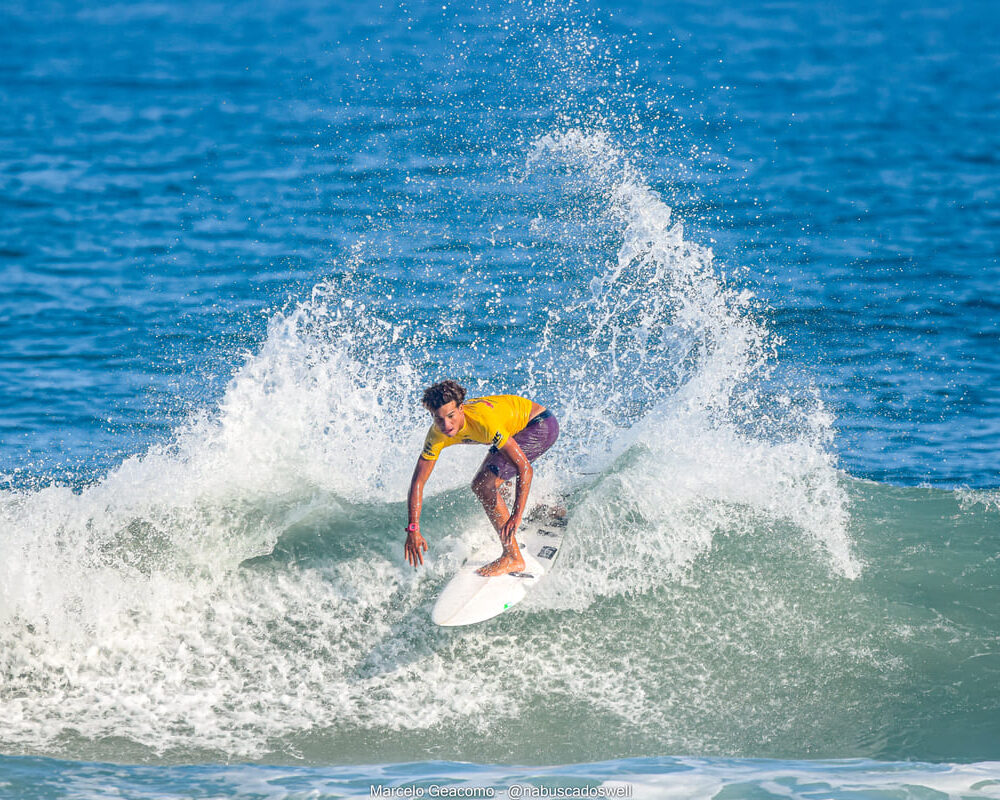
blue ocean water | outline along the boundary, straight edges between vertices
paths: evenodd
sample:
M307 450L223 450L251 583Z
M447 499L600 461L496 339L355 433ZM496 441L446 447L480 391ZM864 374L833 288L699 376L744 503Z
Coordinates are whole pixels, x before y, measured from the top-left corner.
M0 33L0 453L0 788L10 796L367 796L372 781L626 783L637 796L998 796L1000 440L1000 267L998 263L1000 17L991 3L630 3L389 3L373 9L317 3L12 3ZM567 503L571 544L548 583L517 610L476 629L441 632L428 621L436 591L489 529L466 486L478 454L449 452L429 484L424 523L432 550L427 568L414 575L401 559L405 490L428 421L418 402L423 385L450 376L478 391L524 392L558 411L564 435L537 473L534 496Z

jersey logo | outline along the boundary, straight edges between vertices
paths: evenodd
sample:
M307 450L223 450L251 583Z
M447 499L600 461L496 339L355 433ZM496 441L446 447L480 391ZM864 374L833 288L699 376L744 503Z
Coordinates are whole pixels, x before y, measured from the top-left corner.
M498 431L494 436L492 440L492 443L495 447L499 445L503 437L501 432Z

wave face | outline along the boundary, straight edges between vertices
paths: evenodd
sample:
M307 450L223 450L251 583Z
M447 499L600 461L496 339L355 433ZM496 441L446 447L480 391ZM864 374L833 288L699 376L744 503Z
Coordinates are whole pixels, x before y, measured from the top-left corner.
M504 343L494 330L473 335L467 363L436 363L433 331L448 330L449 308L416 324L392 320L392 295L378 300L361 254L343 276L317 285L309 299L273 316L263 346L236 372L214 412L193 416L168 443L130 459L91 486L4 491L1 617L5 751L147 758L289 758L355 762L448 754L476 761L590 761L640 753L689 752L766 756L972 757L996 740L992 598L997 585L996 562L984 557L997 509L993 496L869 485L838 472L829 448L831 419L813 393L774 381L775 344L746 293L726 285L709 250L688 240L670 208L603 133L570 128L540 136L530 150L524 181L566 193L559 219L535 219L539 240L576 228L576 248L604 246L598 270L566 282L560 303L525 288L524 313L539 318L537 338L517 356L523 379L501 388L535 396L559 410L564 436L538 469L537 498L567 502L569 546L555 575L523 606L487 625L455 631L432 627L428 610L442 583L489 530L466 485L479 453L450 453L432 477L424 525L434 547L428 567L414 574L401 560L403 497L427 420L418 403L420 388L440 374L466 375Z

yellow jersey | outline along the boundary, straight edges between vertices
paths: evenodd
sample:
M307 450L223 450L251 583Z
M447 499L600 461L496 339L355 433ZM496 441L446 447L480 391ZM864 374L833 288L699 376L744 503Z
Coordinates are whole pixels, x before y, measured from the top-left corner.
M531 417L532 401L514 394L467 399L462 406L465 418L464 427L452 438L441 432L436 425L432 425L427 434L421 455L425 460L436 461L443 448L456 444L488 444L498 449L503 447L509 438L526 427Z

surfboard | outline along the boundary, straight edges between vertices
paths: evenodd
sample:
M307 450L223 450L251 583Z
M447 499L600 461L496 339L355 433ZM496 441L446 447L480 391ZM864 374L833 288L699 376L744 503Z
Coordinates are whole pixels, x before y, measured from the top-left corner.
M431 621L440 626L458 626L474 624L493 618L519 603L551 570L561 550L566 523L566 518L549 518L523 523L516 536L525 561L525 568L520 572L490 577L477 576L475 570L500 556L502 549L495 533L491 542L476 550L442 590L431 612Z

